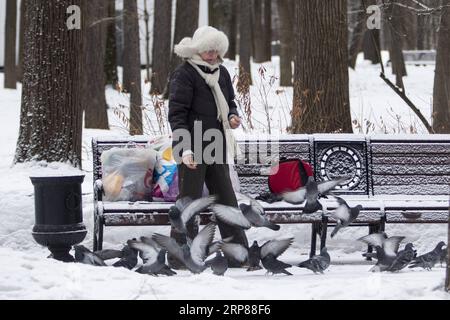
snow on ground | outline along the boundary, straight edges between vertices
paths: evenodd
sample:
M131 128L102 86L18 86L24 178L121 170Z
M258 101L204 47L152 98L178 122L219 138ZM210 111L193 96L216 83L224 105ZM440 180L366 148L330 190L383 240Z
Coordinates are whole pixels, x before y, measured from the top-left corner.
M67 164L55 163L29 163L12 166L18 132L20 108L20 88L16 90L0 89L0 125L2 132L0 139L0 175L3 179L0 188L0 299L270 299L450 299L449 295L443 292L445 268L436 267L432 271L416 270L405 270L395 274L381 274L368 272L372 265L362 259L361 254L366 247L354 240L368 233L366 228L348 228L340 232L336 238L327 240L333 263L324 275L315 275L306 270L295 268L290 269L294 276L266 276L264 271L249 273L242 269L229 270L225 277L214 277L210 270L200 275L192 275L183 271L173 278L145 276L126 270L109 267L102 268L76 264L66 264L46 258L49 252L34 241L30 233L34 223L34 207L33 188L29 176L41 171L52 172L82 173L86 175L83 185L83 200L84 222L88 230L88 234L83 244L92 248L93 213L92 172L90 145L92 137L125 134L123 124L111 108L109 115L112 130L83 130L83 171L75 170ZM390 106L409 124L416 123L408 109L378 77L379 68L360 60L356 71L350 71L350 84L353 119L376 119L381 116L388 123ZM283 261L296 264L306 259L309 251L310 225L283 225L280 232L256 228L246 232L250 241L257 240L261 242L275 238L295 237L294 245L281 257ZM447 241L447 225L387 225L387 233L394 235L404 235L413 240L419 253L431 250L438 241ZM432 81L435 67L419 67L409 66L405 83L413 101L422 107L423 112L429 116L432 94ZM104 248L119 248L128 239L153 232L168 233L168 227L110 227L105 229ZM280 119L282 104L277 96L272 95L268 100L273 112L273 129L278 130L286 125ZM112 106L127 105L126 96L107 88L107 99ZM257 98L260 89L255 85L252 89L253 109L264 110ZM276 74L275 64L265 64L268 74ZM227 60L226 65L233 77L235 63ZM286 97L292 96L292 89L284 88ZM253 65L254 77L257 77L258 65ZM377 126L372 133L383 132ZM395 128L395 120L388 125ZM279 89L275 84L271 90ZM259 133L263 127L261 119ZM0 84L4 75L0 74Z

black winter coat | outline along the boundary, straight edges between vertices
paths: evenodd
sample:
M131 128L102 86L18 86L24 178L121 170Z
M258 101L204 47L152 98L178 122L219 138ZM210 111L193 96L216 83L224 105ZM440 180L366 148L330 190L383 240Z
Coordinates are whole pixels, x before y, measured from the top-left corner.
M202 121L202 131L204 132L209 129L219 129L223 133L223 128L222 123L216 118L218 117L217 108L211 88L208 85L198 72L188 62L184 62L173 72L170 80L169 109L169 121L172 131L179 129L187 129L191 134L191 150L194 151L193 140L194 140L193 131L195 121ZM220 64L220 74L219 83L225 98L228 102L230 111L229 116L233 114L238 115L237 107L234 101L235 95L230 75L225 67ZM206 73L213 73L210 70L202 66L198 66ZM225 155L225 138L223 135L223 151ZM204 142L202 152L205 147L210 142ZM173 147L178 143L174 140Z

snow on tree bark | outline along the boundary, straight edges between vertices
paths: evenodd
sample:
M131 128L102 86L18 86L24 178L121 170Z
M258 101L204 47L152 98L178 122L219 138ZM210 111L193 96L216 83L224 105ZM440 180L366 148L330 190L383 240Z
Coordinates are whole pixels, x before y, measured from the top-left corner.
M323 1L297 1L295 8L296 20L295 33L295 61L294 94L291 133L332 133L336 132L351 133L352 129L349 100L349 89L347 37L347 6L345 0Z
M68 162L77 167L81 167L82 120L80 75L82 43L82 37L81 30L74 29L70 30L66 27L67 8L72 5L81 6L81 0L61 0L57 1L35 0L32 6L27 6L25 15L27 19L24 46L24 68L20 127L15 158L15 163L36 160Z

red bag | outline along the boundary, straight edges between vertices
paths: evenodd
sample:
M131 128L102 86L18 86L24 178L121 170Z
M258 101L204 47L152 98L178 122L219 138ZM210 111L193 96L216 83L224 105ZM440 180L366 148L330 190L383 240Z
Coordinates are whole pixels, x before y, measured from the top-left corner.
M307 162L302 160L296 159L284 159L279 161L278 165L271 168L271 173L268 179L268 183L271 193L278 194L287 191L292 191L296 190L301 187L305 186L308 180L308 177L314 175L312 166Z

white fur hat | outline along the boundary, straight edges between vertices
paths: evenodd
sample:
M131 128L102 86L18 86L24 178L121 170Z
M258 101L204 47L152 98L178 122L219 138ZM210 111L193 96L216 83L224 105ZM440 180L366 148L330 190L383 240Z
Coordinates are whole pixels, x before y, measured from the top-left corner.
M219 55L222 59L228 50L229 45L229 41L226 35L222 32L213 27L209 26L204 26L197 29L194 34L192 38L187 37L181 40L179 44L175 45L174 51L179 57L184 58L191 58L195 54L196 54L212 50L217 50L219 53Z

